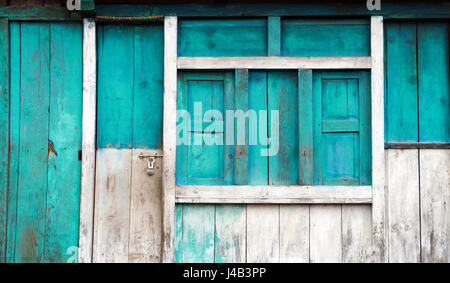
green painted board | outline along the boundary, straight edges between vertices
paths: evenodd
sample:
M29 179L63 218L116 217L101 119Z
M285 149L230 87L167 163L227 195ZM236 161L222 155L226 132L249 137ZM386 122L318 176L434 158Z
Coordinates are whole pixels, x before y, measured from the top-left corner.
M449 24L445 22L418 23L417 30L418 62L418 71L419 121L419 142L450 142L450 74L449 70L450 66L449 57Z
M281 21L281 56L370 56L370 26L368 20L339 20L305 19L292 19L286 18Z
M78 154L81 149L82 101L82 25L74 23L63 23L59 24L52 24L50 28L51 37L50 52L50 86L49 139L46 222L45 230L45 251L44 262L66 262L71 255L70 250L78 246L78 236L80 197L81 163L78 159Z
M417 61L416 38L416 26L414 23L402 22L400 23L395 22L386 24L386 50L385 54L386 62L386 100L385 104L387 115L387 119L386 140L392 142L406 141L413 142L418 142L417 89Z
M123 24L117 25L110 24L108 25L99 25L97 34L98 44L98 68L97 147L102 148L145 148L156 149L162 147L163 70L163 25L127 25Z
M9 125L9 104L10 106L9 91L9 24L7 19L0 18L0 207L0 263L4 263L6 259L7 209L8 174Z
M268 17L268 56L280 56L281 52L281 21L280 17L275 17L272 16Z
M198 20L196 19L181 19L179 23L178 32L178 56L267 56L267 19L229 19L225 20L207 19Z

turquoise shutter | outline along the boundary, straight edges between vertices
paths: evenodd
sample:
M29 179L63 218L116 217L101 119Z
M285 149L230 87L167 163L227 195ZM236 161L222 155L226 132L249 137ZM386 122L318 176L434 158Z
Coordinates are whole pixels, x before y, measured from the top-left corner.
M314 161L314 183L328 185L349 185L370 184L371 167L370 116L370 98L369 81L370 77L369 72L320 72L313 75L313 109L314 115L313 119Z
M233 100L233 87L234 85L232 73L187 73L181 75L179 79L178 109L183 110L187 110L191 118L191 126L189 133L190 144L181 144L178 146L177 161L177 184L233 184L233 170L234 150L234 146L225 146L226 128L219 132L210 132L206 130L210 123L203 122L203 126L200 129L195 126L201 121L204 114L209 110L216 110L220 111L225 119L225 113L226 109L233 109L235 105L230 105ZM202 116L194 112L194 107L195 103L201 103L202 107ZM206 145L205 139L211 139L222 142L220 144ZM194 141L201 141L200 144Z

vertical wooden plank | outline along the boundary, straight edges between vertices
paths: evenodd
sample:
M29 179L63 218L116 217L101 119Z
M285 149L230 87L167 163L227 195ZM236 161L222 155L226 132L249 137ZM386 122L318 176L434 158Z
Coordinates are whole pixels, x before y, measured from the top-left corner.
M163 164L163 177L162 181L163 189L163 262L174 262L174 257L175 218L175 193L176 181L175 177L176 163L176 115L172 115L177 111L177 23L177 17L173 16L169 16L165 18L164 25L164 95L163 142L164 145L163 150L164 157Z
M310 226L309 219L309 205L280 205L280 226L279 230L280 238L280 263L305 263L309 262L310 255L309 254L309 244L310 246L309 231Z
M338 263L342 262L342 241L341 218L341 205L311 205L310 210L310 263Z
M363 263L371 261L370 252L371 252L372 236L372 221L371 217L372 209L371 205L342 205L342 255L344 263Z
M276 263L280 261L280 245L280 205L247 205L247 263Z
M372 182L372 154L371 133L372 129L371 114L371 104L370 77L370 73L362 70L359 74L359 82L358 86L359 92L359 117L360 121L359 130L360 149L359 150L360 162L359 167L360 185L370 185Z
M449 22L442 22L440 23L418 23L417 30L418 62L418 76L419 80L418 85L419 107L419 142L450 142L450 85L449 36Z
M298 76L298 104L299 146L299 185L312 185L313 183L314 172L313 153L313 105L312 70L299 69Z
M387 127L386 131L387 141L407 141L414 142L418 141L417 90L417 75L416 24L404 22L394 22L386 24L386 97Z
M222 263L246 263L246 242L247 238L246 229L246 206L242 205L216 205L215 220L215 262Z
M98 51L98 88L97 109L98 113L97 118L97 146L100 148L132 148L132 127L133 93L133 77L134 27L129 25L103 25L98 35L98 40L99 44Z
M450 201L450 150L441 150L432 149L428 150L420 150L419 154L420 162L420 178L421 232L421 258L422 262L443 262L448 263L450 260L450 209L448 205Z
M215 227L214 223L215 219L215 205L185 205L183 209L183 262L188 263L210 263L214 262L214 248L215 250L214 241L214 233Z
M152 151L137 149L133 149L132 160L131 193L130 216L130 234L129 253L128 258L131 263L145 263L151 262L156 263L161 261L161 249L162 245L161 236L162 226L161 228L162 218L161 189L161 175L162 159L158 157L155 161L155 168L154 175L150 176L146 172L148 160L139 158L139 154L149 155L150 154L162 154L160 150L156 151Z
M388 189L389 237L389 262L420 262L420 239L419 176L419 161L418 150L414 149L410 150L406 149L402 150L388 150Z
M269 157L269 185L283 185L298 184L299 166L298 151L299 153L298 124L298 73L287 71L273 71L268 74L268 99L269 121L269 137L276 134L271 132L272 126L279 127L279 135L278 139L279 147L278 152L274 155ZM272 110L278 111L279 117L278 121L272 119Z
M126 149L97 149L96 184L95 213L94 230L93 261L97 263L124 263L128 262L129 243L130 211L131 173L132 167L132 150Z
M42 262L44 253L44 245L46 213L48 139L49 76L49 24L42 24L31 23L22 25L21 60L22 75L21 102L20 153L19 158L18 201L15 262Z
M4 263L6 260L6 243L8 204L8 169L9 139L9 110L10 106L9 89L9 42L9 24L7 19L0 18L0 23L0 100L0 180L0 202L1 206L0 211L0 263Z
M256 111L257 117L256 126L249 126L249 135L257 135L257 144L249 144L248 149L248 184L253 185L264 185L268 183L268 157L262 154L262 151L268 149L267 140L268 120L267 109L267 72L255 71L249 71L248 98L249 110Z
M387 262L386 227L386 194L384 140L384 79L383 22L383 16L371 16L371 55L372 59L371 80L372 140L372 176L373 198L372 212L373 240L376 261Z
M21 47L20 23L15 23L10 23L10 62L11 60L10 69L10 137L9 141L10 145L9 158L9 176L8 199L8 214L7 219L6 262L14 262L15 256L15 252L17 213L18 176L19 170L19 153L20 141L19 137L20 129L20 116L21 76Z
M177 205L176 206L176 230L175 237L174 258L174 262L179 263L183 262L183 209L184 205L183 204L179 204Z
M134 69L133 120L133 148L142 148L157 149L162 148L163 98L164 48L163 42L164 38L163 29L162 25L135 25L134 52Z
M280 17L270 16L268 18L268 56L280 56L281 52L281 21Z
M96 132L96 81L97 75L96 68L97 64L96 55L96 26L94 19L83 19L83 81L82 124L82 160L81 183L80 212L78 262L87 263L92 261L93 232L94 226L94 205L96 153L95 152L96 142L95 138Z
M236 142L235 147L235 157L234 176L236 185L248 185L248 142L249 124L247 118L245 124L246 125L236 125L235 130L235 138ZM235 109L240 110L246 113L248 109L248 85L249 79L248 70L235 70ZM243 126L245 127L245 137L239 137L238 134L243 132L239 129ZM243 140L244 144L240 144Z
M78 158L78 154L81 149L82 101L82 32L81 25L76 23L52 23L50 27L51 40L50 59L51 64L50 73L50 95L49 138L47 194L47 213L44 262L66 262L71 255L69 248L78 247L78 237L80 194L81 164Z

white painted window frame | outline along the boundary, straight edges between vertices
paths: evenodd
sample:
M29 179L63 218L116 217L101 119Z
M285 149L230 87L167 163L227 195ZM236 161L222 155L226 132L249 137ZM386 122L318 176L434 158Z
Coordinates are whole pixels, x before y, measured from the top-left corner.
M163 172L162 176L163 196L163 262L173 262L175 227L175 203L311 203L332 204L363 203L372 204L372 216L374 255L377 261L386 262L385 212L386 204L384 138L384 87L383 44L383 16L371 16L371 57L222 57L218 58L208 57L177 57L177 16L166 16L164 22L164 105L163 136ZM372 186L222 186L176 186L176 142L177 76L178 69L241 69L367 69L371 69L372 127ZM94 211L96 96L96 40L95 21L86 18L83 22L84 27L83 46L83 142L79 243L78 262L92 262L93 215Z

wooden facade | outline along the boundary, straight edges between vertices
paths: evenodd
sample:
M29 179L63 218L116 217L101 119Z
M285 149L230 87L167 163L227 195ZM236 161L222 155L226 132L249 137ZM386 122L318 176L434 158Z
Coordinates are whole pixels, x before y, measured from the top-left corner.
M341 1L347 9L338 9L338 2L263 4L254 2L219 4L206 2L187 4L157 2L142 4L82 0L81 11L67 11L64 1L7 2L0 2L0 57L1 63L0 169L0 262L450 262L450 214L446 204L450 201L450 105L449 2L441 1L431 4L419 1L407 6L384 0L381 10L368 10L365 1ZM211 133L207 128L195 129L194 103L203 103L202 116L209 110L254 110L257 127L249 121ZM221 144L179 145L177 109L192 114L192 139L216 139ZM250 143L252 133L267 141L275 132L279 134L278 153L269 157L259 154L270 145ZM224 144L227 135L244 129L245 144ZM275 116L278 122L275 129L269 124ZM148 174L152 158L152 173Z

